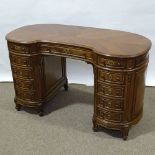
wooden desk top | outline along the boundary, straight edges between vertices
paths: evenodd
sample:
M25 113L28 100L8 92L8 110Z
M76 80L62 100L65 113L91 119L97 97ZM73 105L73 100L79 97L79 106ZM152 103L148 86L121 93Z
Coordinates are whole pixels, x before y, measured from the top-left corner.
M91 49L95 52L102 55L107 55L117 57L135 57L144 54L148 52L151 46L151 41L143 36L127 32L119 31L115 30L103 29L87 27L73 26L66 25L48 24L37 24L39 25L34 25L26 26L19 28L7 34L6 39L11 42L22 43L26 44L40 42L44 42L57 43L78 46L83 47L87 47Z

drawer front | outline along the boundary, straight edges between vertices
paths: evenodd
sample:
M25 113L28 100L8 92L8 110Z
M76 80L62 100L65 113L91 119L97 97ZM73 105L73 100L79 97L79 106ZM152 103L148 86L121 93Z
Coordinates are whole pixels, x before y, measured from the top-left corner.
M8 45L9 51L16 53L23 54L37 53L37 45L35 44L29 44L27 45L14 43L8 42Z
M109 86L105 84L98 83L98 88L97 86L98 90L98 93L100 93L106 96L116 97L120 97L123 98L124 97L124 93L125 89L123 86Z
M124 100L116 99L108 99L98 95L98 99L97 104L98 107L110 109L114 110L118 110L123 111L124 107Z
M138 66L142 65L147 62L149 58L149 54L144 54L146 55L143 55L139 57L136 58L136 66Z
M29 53L29 49L28 46L24 45L22 45L14 43L8 43L8 47L10 51L13 51L17 53L25 53L25 54Z
M33 72L32 68L20 68L12 66L14 67L12 67L13 75L16 79L17 78L32 79L33 79Z
M17 97L21 99L30 101L34 101L38 100L38 97L36 93L34 92L36 91L25 91L18 89L16 89L16 93Z
M98 77L100 81L111 82L118 84L124 84L125 80L125 75L122 73L110 71L102 70L99 69L98 72Z
M13 65L24 66L24 67L28 67L32 66L32 61L30 57L24 57L11 54L10 56L10 60Z
M100 56L99 58L98 56L98 65L111 68L116 68L121 69L126 68L127 62L127 60L118 58L109 58Z
M29 80L19 79L15 78L17 79L14 79L14 81L16 88L18 88L24 90L35 90L35 84L34 80Z
M73 56L85 59L88 58L88 59L92 59L92 57L90 51L85 49L75 48L63 48L62 50L62 54L63 52L64 54Z
M102 118L100 119L105 120L113 122L121 122L123 117L122 118L122 113L116 112L114 112L106 111L100 108L97 108L97 117Z
M45 44L41 45L41 51L44 52L52 53L61 55L61 54L63 55L77 57L84 59L91 60L93 59L93 52L92 54L91 50L85 48L73 47L62 45L54 45L48 44Z

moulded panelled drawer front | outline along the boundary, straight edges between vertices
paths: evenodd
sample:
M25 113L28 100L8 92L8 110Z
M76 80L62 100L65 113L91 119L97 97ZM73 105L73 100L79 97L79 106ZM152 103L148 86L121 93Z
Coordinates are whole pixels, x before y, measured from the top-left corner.
M98 90L98 93L100 93L107 96L116 97L122 97L120 98L124 97L124 92L125 88L122 86L111 86L104 84L98 83L98 88L97 86Z
M115 110L122 110L123 112L124 106L124 100L118 99L111 99L105 98L101 96L98 95L98 99L97 106L101 107L102 108L107 108Z
M113 68L126 68L127 64L127 60L126 62L124 59L110 58L104 57L100 56L102 57L98 57L98 64L101 66Z
M99 76L99 80L101 81L110 82L118 84L124 84L125 80L125 74L118 72L103 70L99 69L98 72Z
M18 78L14 79L14 82L17 88L18 86L20 89L29 90L35 90L34 86L35 88L35 81L33 80L17 79Z
M22 53L26 54L29 53L29 47L25 45L23 45L12 43L8 43L8 47L10 51L14 51L16 53Z
M11 54L10 57L10 59L13 65L23 66L26 67L30 67L32 65L32 61L30 57L26 57L25 55L25 57L21 56L19 56Z
M33 79L33 69L31 68L20 68L12 66L14 67L12 67L13 75L15 78L22 78L29 79Z
M70 55L71 55L83 58L84 59L92 60L92 56L93 58L92 54L93 53L89 50L81 48L71 48L70 51Z
M149 58L149 54L146 54L141 56L137 58L136 59L136 66L139 66L147 62Z
M18 98L25 100L32 101L36 101L34 100L38 99L38 97L36 93L34 92L36 91L24 91L18 88L17 90L16 88L16 94Z
M61 54L63 55L74 56L85 59L90 59L91 61L92 57L92 52L88 49L81 48L77 47L72 47L61 45L56 45L44 44L42 45L41 46L41 51L47 51L45 52L60 54L61 56Z
M97 117L102 118L100 119L107 120L113 122L121 122L122 120L122 113L116 112L106 111L100 108L97 108Z

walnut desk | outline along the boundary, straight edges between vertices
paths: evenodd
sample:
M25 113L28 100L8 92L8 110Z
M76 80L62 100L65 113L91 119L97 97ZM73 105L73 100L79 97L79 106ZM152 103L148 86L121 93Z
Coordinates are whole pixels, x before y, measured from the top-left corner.
M15 92L15 101L17 110L20 110L21 106L33 107L38 109L40 115L43 115L43 107L63 85L66 90L68 89L66 73L66 57L82 60L92 64L94 73L94 107L93 126L95 131L100 127L104 127L109 129L120 130L124 139L127 139L129 128L141 119L143 111L143 103L145 84L145 73L148 62L148 52L151 46L151 41L143 36L127 32L113 30L92 28L88 27L73 26L46 24L36 25L26 26L15 30L9 33L6 37L8 45L10 59L13 76Z

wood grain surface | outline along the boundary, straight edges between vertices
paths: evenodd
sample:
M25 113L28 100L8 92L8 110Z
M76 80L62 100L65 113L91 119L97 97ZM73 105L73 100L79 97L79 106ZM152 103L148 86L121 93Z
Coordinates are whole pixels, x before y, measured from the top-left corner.
M40 42L62 43L63 44L73 45L90 48L91 49L95 52L102 55L107 55L119 57L132 57L144 54L146 52L150 49L151 45L151 41L148 39L140 35L132 33L120 31L105 29L93 28L89 27L71 26L66 25L48 24L37 24L39 25L35 25L25 26L20 28L13 31L6 36L6 39L11 42L23 43L26 44Z

